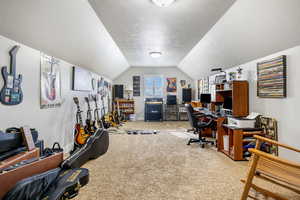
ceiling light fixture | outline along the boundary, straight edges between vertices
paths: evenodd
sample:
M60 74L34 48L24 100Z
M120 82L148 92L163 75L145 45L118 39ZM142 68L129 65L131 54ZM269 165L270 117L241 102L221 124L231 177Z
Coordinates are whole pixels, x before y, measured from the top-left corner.
M153 3L160 7L167 7L171 5L171 4L175 2L175 0L152 0Z
M151 52L149 53L152 58L158 58L162 56L162 52Z

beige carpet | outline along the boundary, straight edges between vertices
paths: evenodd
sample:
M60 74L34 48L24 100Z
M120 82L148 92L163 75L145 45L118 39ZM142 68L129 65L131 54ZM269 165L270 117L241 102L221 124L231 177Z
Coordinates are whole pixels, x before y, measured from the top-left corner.
M193 200L235 200L239 199L243 185L240 183L240 179L245 177L248 162L235 162L213 148L209 147L202 149L196 144L189 146L185 145L188 140L170 132L182 132L189 127L188 123L184 122L147 123L141 122L131 122L120 128L125 130L132 129L139 129L143 130L150 129L161 130L159 134L155 135L142 135L110 134L110 147L108 153L96 160L91 161L83 166L90 169L90 183L85 187L81 189L80 193L76 199L85 200ZM299 196L292 196L295 194L290 194L290 199L299 199ZM272 187L278 191L286 194L285 191Z

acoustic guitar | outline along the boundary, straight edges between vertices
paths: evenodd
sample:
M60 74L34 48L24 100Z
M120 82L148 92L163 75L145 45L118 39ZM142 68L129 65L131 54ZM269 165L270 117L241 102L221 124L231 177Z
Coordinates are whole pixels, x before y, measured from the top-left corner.
M83 123L81 114L82 112L79 105L79 101L77 97L74 97L73 99L77 107L76 120L77 121L75 127L75 144L79 145L80 146L86 143L87 140L90 135L91 134L86 133Z
M2 74L4 81L4 85L0 93L0 101L5 105L16 105L21 103L23 99L23 95L21 87L22 77L22 75L20 75L16 76L16 55L20 47L21 46L15 46L9 51L10 59L10 73L8 73L8 70L6 66L2 67Z
M92 111L90 106L90 102L88 97L85 97L85 100L88 106L87 114L86 123L86 124L85 128L86 132L90 133L94 133L96 130L95 123L96 122L92 120Z

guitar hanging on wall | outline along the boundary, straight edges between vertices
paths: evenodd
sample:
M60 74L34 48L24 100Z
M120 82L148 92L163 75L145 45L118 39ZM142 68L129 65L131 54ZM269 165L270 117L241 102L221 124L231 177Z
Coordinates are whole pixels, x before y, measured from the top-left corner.
M16 55L20 47L20 46L15 45L9 52L10 58L10 73L8 73L8 71L7 66L2 67L2 74L4 81L4 85L0 93L0 101L5 105L16 105L21 103L23 99L23 95L21 87L22 77L20 73L17 77L16 74Z

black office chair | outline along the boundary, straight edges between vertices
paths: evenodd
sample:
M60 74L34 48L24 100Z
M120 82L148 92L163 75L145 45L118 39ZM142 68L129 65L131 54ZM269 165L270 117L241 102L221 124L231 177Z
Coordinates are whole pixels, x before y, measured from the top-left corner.
M205 146L205 144L209 144L214 145L214 143L215 142L206 140L206 138L202 137L202 131L206 128L211 128L215 125L214 124L213 116L200 113L195 113L192 106L190 104L186 104L185 106L187 113L189 121L191 125L194 129L194 133L199 135L198 139L192 138L188 141L187 145L189 145L192 143L200 143L201 147L204 148Z

